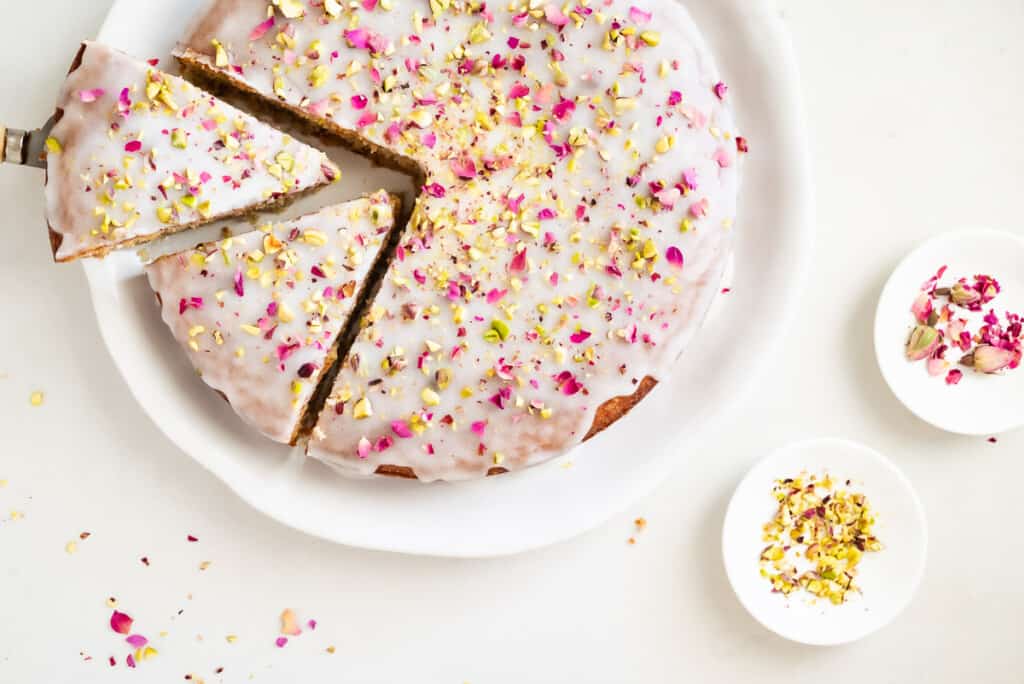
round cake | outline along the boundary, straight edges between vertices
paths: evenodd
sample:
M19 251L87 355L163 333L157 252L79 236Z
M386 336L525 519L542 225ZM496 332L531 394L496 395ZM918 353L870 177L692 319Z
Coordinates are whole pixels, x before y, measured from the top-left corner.
M423 181L416 207L353 345L345 353L307 452L350 476L399 475L428 480L463 480L531 466L561 454L618 418L667 374L699 327L720 285L733 240L741 155L747 150L733 120L728 89L686 11L674 1L495 4L446 0L273 0L213 0L176 52L186 69L256 95L368 150L377 159L414 170Z

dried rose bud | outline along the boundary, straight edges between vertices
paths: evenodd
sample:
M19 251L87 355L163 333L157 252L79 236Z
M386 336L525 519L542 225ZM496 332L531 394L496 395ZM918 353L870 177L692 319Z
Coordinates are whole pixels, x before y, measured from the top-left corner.
M982 297L981 293L971 286L958 281L952 288L950 292L950 297L954 303L962 307L968 307L981 301Z
M1017 352L989 345L979 345L974 351L961 359L961 365L972 367L978 372L989 374L996 373L1008 367L1017 360Z
M911 334L906 349L907 358L912 361L918 361L928 358L938 347L941 341L938 331L934 328L924 325L918 325Z

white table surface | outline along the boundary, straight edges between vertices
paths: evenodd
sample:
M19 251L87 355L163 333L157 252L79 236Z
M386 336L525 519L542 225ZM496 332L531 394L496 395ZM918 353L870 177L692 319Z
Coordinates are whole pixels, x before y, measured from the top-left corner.
M485 683L524 682L1021 682L1024 665L1019 624L1024 605L1020 483L1024 477L1024 433L1004 435L997 442L945 435L915 419L895 401L877 372L870 338L874 307L885 278L903 254L929 235L964 224L990 225L1024 233L1019 205L1024 174L1023 4L1017 0L865 0L853 3L779 0L802 62L819 204L819 247L803 311L770 383L753 392L732 428L688 460L655 494L594 532L553 548L490 562L439 560L360 551L304 537L250 510L164 438L135 404L100 340L80 268L53 266L44 233L40 175L28 170L0 167L0 201L8 210L0 259L0 480L0 656L0 682L182 681L189 672L208 681ZM722 572L719 538L726 501L742 474L764 451L793 440L828 434L861 440L889 454L915 483L930 518L929 566L911 607L889 628L857 644L831 649L802 647L779 640L754 623L736 602ZM26 127L44 121L79 38L95 36L110 0L5 3L5 40L0 43L0 122ZM106 596L115 596L161 653L135 670L124 668L127 647L107 628ZM274 647L280 611L288 607L319 625L281 649ZM638 515L649 520L636 545L626 544ZM68 555L64 545L84 530L93 534ZM42 407L29 406L35 389L46 392Z

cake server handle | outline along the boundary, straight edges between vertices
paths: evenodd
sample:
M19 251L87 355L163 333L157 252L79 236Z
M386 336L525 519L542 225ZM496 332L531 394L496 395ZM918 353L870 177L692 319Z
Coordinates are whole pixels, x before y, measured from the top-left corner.
M28 131L0 126L0 162L42 168L46 168L45 142L49 135L56 120L52 118L40 129Z

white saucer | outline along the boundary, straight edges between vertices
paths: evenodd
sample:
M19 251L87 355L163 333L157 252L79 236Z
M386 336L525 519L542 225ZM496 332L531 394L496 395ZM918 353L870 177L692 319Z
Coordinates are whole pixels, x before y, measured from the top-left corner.
M1024 367L999 375L987 376L964 368L964 377L958 385L948 387L943 376L929 377L924 362L909 363L905 355L906 341L915 324L910 308L923 283L945 264L948 268L939 285L950 284L963 277L985 274L995 278L1002 284L1002 292L989 306L1002 318L1005 311L1024 313L1024 236L987 229L968 229L945 234L923 244L904 259L891 276L882 293L876 315L875 328L876 355L883 376L898 399L919 418L945 431L969 435L995 435L1024 425ZM972 333L978 327L981 315L957 309L958 315L969 319ZM955 364L960 355L955 348L946 357Z
M731 499L723 527L723 556L728 578L740 602L761 625L787 639L810 645L835 645L859 640L890 623L908 605L922 577L926 559L927 527L923 508L909 481L889 460L866 446L840 439L823 439L786 446L763 458L744 478ZM874 532L885 547L880 552L865 554L857 579L864 592L840 607L797 590L788 597L772 592L770 582L759 574L759 556L766 544L762 541L763 525L771 520L778 507L771 490L776 479L797 476L803 473L831 476L838 481L851 480L851 489L865 494L879 518Z

